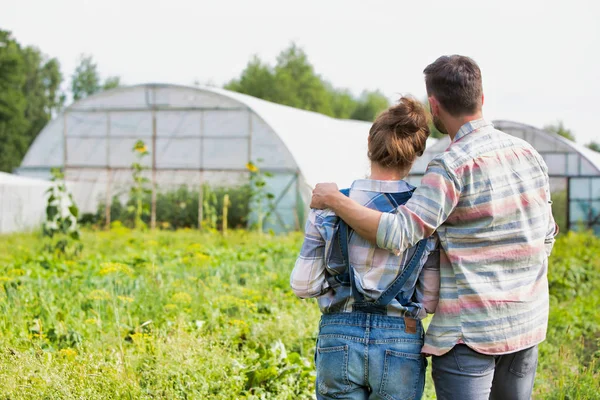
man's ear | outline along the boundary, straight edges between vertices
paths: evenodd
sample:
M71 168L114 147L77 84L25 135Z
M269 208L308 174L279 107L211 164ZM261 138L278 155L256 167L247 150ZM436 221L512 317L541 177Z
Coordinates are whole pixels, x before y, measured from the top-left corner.
M438 115L439 113L439 103L435 97L434 96L430 96L429 98L428 96L429 107L430 105L430 111L432 115Z
M483 93L482 94L481 101L482 107L484 104L485 97Z

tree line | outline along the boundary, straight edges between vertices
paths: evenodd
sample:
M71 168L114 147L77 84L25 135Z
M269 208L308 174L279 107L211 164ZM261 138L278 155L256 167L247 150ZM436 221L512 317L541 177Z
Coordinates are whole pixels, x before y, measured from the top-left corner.
M49 57L33 46L23 46L12 36L11 32L0 29L0 171L10 172L19 165L28 148L45 125L64 108L67 101L76 101L98 92L121 86L121 81L117 75L101 79L97 65L90 55L81 55L77 66L70 76L65 90L63 84L65 80L58 59ZM390 105L388 98L378 90L365 90L357 96L347 89L336 87L317 73L304 50L293 43L279 54L274 65L269 65L256 56L252 57L241 74L224 85L226 89L246 94L277 103L320 113L338 118L371 121L383 110ZM559 122L544 128L573 140L574 135ZM600 144L591 141L587 146L593 150L600 151ZM440 133L431 125L432 136L441 137Z
M0 171L10 172L20 165L22 159L33 141L46 124L63 109L69 97L75 101L100 91L120 86L119 77L110 77L101 82L97 67L91 56L82 55L79 64L71 76L68 90L61 89L64 79L58 59L48 57L37 48L32 46L23 46L7 31L0 29Z
M256 56L251 59L239 78L235 78L225 85L226 89L250 95L266 100L293 107L317 112L337 118L373 121L377 114L390 106L387 97L377 90L373 91L364 90L360 96L356 97L348 90L336 88L329 82L316 73L304 50L293 43L280 53L274 66L268 65Z

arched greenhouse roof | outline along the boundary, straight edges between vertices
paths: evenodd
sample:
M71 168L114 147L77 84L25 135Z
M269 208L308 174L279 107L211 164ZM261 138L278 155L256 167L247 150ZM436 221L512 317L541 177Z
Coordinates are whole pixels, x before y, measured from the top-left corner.
M192 87L164 84L145 84L115 89L97 94L74 103L44 128L28 151L17 172L35 176L35 171L64 166L64 151L67 146L69 157L68 167L102 167L107 165L125 167L130 164L131 147L136 138L151 141L153 127L150 115L154 111L160 113L157 129L160 140L175 139L169 143L157 143L157 170L163 167L195 170L202 169L242 169L246 162L264 158L264 168L282 168L298 171L309 186L321 181L332 181L347 186L354 178L363 176L368 172L367 151L367 136L371 123L360 121L335 119L324 115L273 103L246 95L212 87ZM231 143L205 150L210 162L199 162L185 144L177 145L177 140L201 135L231 137ZM245 153L235 152L235 140L265 128L273 132L275 136L254 139ZM220 116L213 113L210 120L203 121L203 126L195 120L197 116L212 111L221 111ZM283 146L266 148L260 146L280 141ZM248 132L239 132L240 126L247 127ZM255 117L248 119L248 110ZM68 147L64 142L68 134ZM168 147L168 151L160 152Z
M529 125L511 121L501 120L496 120L492 122L495 128L524 140L531 144L544 158L548 166L550 176L559 177L590 176L600 175L600 154L565 138L559 135L547 132ZM412 175L422 175L431 159L436 155L446 150L450 143L450 139L446 136L428 148L411 172Z

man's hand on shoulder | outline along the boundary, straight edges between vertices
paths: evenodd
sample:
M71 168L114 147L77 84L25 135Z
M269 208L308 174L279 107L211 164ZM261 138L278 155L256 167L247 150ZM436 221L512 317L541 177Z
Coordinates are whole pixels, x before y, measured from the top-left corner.
M320 209L330 208L331 206L330 200L336 195L340 193L337 184L333 183L318 183L315 187L312 193L312 198L310 206L311 208Z

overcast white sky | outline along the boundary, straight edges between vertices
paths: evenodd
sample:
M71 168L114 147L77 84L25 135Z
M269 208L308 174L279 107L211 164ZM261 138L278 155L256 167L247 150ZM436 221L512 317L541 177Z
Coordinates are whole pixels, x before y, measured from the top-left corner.
M596 0L543 1L519 0L484 1L316 0L291 1L277 0L232 1L132 0L0 0L0 28L11 30L21 44L37 46L45 53L60 60L66 77L71 74L81 53L93 54L103 76L119 75L126 84L153 82L191 84L196 80L220 85L239 75L252 54L272 63L278 53L294 41L304 48L318 73L338 87L347 87L357 94L363 89L380 89L392 99L400 93L410 93L422 99L425 95L422 69L442 54L464 54L474 58L482 69L486 99L485 114L488 119L509 119L540 127L561 120L576 134L578 142L600 141L599 117L600 73L600 2Z

